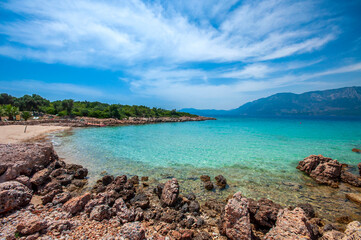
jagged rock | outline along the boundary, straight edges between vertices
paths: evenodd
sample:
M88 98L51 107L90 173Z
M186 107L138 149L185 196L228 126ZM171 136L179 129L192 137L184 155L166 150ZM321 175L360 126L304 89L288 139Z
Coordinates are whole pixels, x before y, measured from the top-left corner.
M30 182L32 184L38 187L42 185L43 185L49 181L50 181L50 177L49 176L51 172L51 170L47 168L45 168L37 172L31 177Z
M90 192L85 194L71 199L64 204L63 209L68 212L72 214L76 214L77 212L82 211L85 206L89 201L91 198Z
M139 177L136 175L132 177L129 179L129 183L130 182L134 185L139 185Z
M304 211L301 208L297 207L293 211L286 208L280 211L277 218L276 225L266 234L265 239L268 240L279 240L288 239L301 240L312 239L314 238L313 234L312 227L306 216Z
M62 168L58 168L54 170L53 170L50 175L51 178L55 178L59 176L67 173L66 169Z
M60 160L55 160L57 161L53 161L48 167L48 168L53 170L61 168L65 168L66 164L64 161Z
M357 221L352 221L354 222L349 223L346 228L345 233L348 236L343 239L345 240L354 240L361 239L361 223Z
M111 211L108 205L102 204L104 205L98 205L93 208L90 214L90 219L98 221L102 221L104 219L109 219L111 216Z
M198 213L200 210L200 206L198 201L191 201L189 204L189 208L188 206L189 212L194 213Z
M344 182L356 187L361 187L361 180L358 178L359 177L351 173L344 170L342 170L341 175L341 180Z
M32 194L30 189L23 184L19 182L15 181L7 181L9 182L0 183L0 214L3 213L7 212L20 207L26 206L30 201L32 197Z
M113 209L120 221L123 223L134 221L135 217L135 213L133 209L129 209L122 198L120 198L116 200L113 206Z
M265 229L268 229L273 227L277 219L277 215L280 209L282 208L281 205L277 204L272 201L268 199L263 198L258 201L252 200L254 199L249 199L249 209L252 223L256 224L257 227Z
M312 155L299 162L297 169L301 170L310 175L317 183L329 185L333 187L337 187L340 180L341 174L342 165L336 160L330 158L324 157L321 155Z
M210 190L209 191L214 189L214 186L212 182L210 181L206 181L205 183L204 181L204 186L206 190Z
M30 190L31 188L30 178L24 175L22 175L18 177L14 180L17 181L23 184L29 188Z
M62 190L62 186L61 185L58 181L54 180L52 180L52 181L48 183L44 186L41 186L38 190L38 194L43 195L45 195L54 190Z
M47 221L33 214L29 214L27 218L26 216L26 219L22 219L22 221L18 224L16 228L18 232L24 235L30 235L40 231L48 227L48 225Z
M346 198L358 204L361 204L361 194L359 193L346 193Z
M73 175L67 174L62 174L60 175L55 178L57 182L58 181L61 185L65 186L69 184L70 184L74 177Z
M71 194L68 192L62 192L64 193L60 193L54 196L53 200L52 198L52 203L55 205L62 203L64 203L71 199Z
M314 218L315 216L315 212L312 205L308 203L304 203L302 204L298 204L297 207L299 207L304 210L306 216L310 219L310 218Z
M143 193L138 193L140 194L136 194L134 198L132 198L130 202L133 206L143 208L141 209L145 209L149 207L149 202L150 204L149 198Z
M166 205L168 206L172 206L176 203L179 193L179 185L177 179L173 178L173 179L168 181L165 185L163 189L161 197L161 201Z
M68 174L74 175L78 169L83 168L81 165L75 164L66 164L65 169L67 170Z
M88 169L84 168L80 168L78 169L77 169L74 175L74 178L79 179L85 179L83 178L87 177L88 173Z
M222 222L222 231L228 238L232 240L247 239L251 239L251 231L250 214L248 209L249 207L249 202L247 198L243 197L239 191L238 193L234 194L232 198L228 202L226 206Z
M62 232L66 230L70 230L73 226L73 223L71 221L67 220L56 220L51 222L49 228L48 226L48 231L56 230L61 233Z
M157 187L156 186L153 190L154 194L156 194L160 200L161 198L163 189L164 189L165 184L158 184Z
M76 187L80 188L84 187L87 183L87 180L85 179L75 179L73 180L72 181L72 185L73 183Z
M17 178L18 176L23 175L30 177L34 173L44 168L54 161L58 159L58 157L54 150L52 145L48 143L25 143L23 144L0 144L0 148L1 164L2 168L7 170L1 175L0 173L0 183L6 181L12 180Z
M321 238L319 239L322 240L340 240L345 239L343 238L347 236L343 233L335 230L332 230L330 231L325 232Z
M120 230L120 233L122 237L126 239L137 240L142 240L146 239L145 236L145 229L142 227L140 222L135 222L131 223L127 223L122 226Z
M215 177L216 183L216 185L220 187L220 189L222 189L226 188L227 182L226 178L224 176L220 175L219 175Z
M200 177L201 181L206 182L210 181L211 180L210 176L206 175L201 175Z
M54 197L62 191L60 190L54 190L49 193L41 197L42 203L44 205L50 202L52 202Z

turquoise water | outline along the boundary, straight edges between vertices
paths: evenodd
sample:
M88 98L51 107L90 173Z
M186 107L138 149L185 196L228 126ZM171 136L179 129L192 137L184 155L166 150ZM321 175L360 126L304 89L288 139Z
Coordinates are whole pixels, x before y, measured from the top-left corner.
M237 191L241 191L247 196L256 198L267 197L286 205L310 201L315 203L316 207L331 219L333 215L326 214L328 208L340 207L347 213L352 211L356 218L361 215L361 210L356 205L345 200L344 192L359 191L346 185L341 185L341 190L336 190L314 184L314 182L296 169L298 161L312 154L319 154L336 159L351 166L351 171L357 172L355 167L361 160L361 155L350 151L354 147L361 148L361 121L294 119L236 118L224 118L214 121L154 124L137 126L129 126L98 128L76 129L69 134L54 138L56 149L60 156L73 162L79 163L89 168L91 180L100 176L103 171L116 175L125 174L130 175L149 176L154 182L161 181L171 177L176 177L181 181L183 190L196 192L200 198L222 197ZM229 188L224 191L205 192L198 177L202 174L207 174L213 177L222 173L229 181ZM320 200L329 203L321 205Z

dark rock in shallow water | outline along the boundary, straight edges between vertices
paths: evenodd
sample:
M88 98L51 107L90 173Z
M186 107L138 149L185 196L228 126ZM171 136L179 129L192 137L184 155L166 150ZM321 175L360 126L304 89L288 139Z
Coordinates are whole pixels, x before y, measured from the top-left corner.
M114 177L110 175L106 175L101 179L104 186L106 186L112 183L114 179Z
M341 175L341 180L344 182L356 187L361 187L361 180L358 178L359 177L351 173L346 171L347 170L342 170Z
M357 167L358 167L360 177L361 175L361 163L358 163Z
M226 188L227 182L226 178L224 176L220 175L219 175L215 177L216 183L216 185L220 187L220 189L222 189Z
M139 177L138 176L134 176L130 178L129 181L134 185L139 185Z
M353 147L352 152L358 153L361 153L361 150L356 148L354 148Z
M30 189L23 184L16 181L7 181L9 182L0 183L0 214L22 207L26 206L30 201L32 197L32 194Z
M310 175L317 183L322 184L330 185L332 187L337 187L340 180L341 174L342 165L336 160L330 158L324 157L321 155L312 155L299 162L297 169L301 170Z
M190 194L185 194L184 196L187 200L191 201L196 200L196 195L193 193L188 193Z
M161 200L164 204L168 206L172 206L176 203L179 193L179 185L177 179L173 178L173 179L168 181L164 186L163 190L162 191Z
M74 177L75 176L67 174L63 174L61 175L60 175L55 178L57 182L58 181L61 185L65 186L70 184Z
M254 199L249 199L249 209L251 218L251 222L257 226L259 228L265 229L269 229L274 226L275 223L277 219L277 215L280 209L282 209L281 205L277 204L272 201L268 199L263 198L258 201L252 200Z
M206 175L201 175L200 177L201 181L206 182L210 181L211 180L210 176Z
M204 185L205 189L210 191L214 189L214 186L212 182L211 181L207 181L203 183L205 184Z
M346 193L346 198L356 203L361 205L361 194L359 193Z
M299 207L304 210L305 214L308 218L313 218L315 217L315 213L314 209L312 205L308 203L304 203L302 204L298 204L297 207Z
M78 169L77 169L74 175L74 178L79 179L85 179L83 178L87 177L88 173L88 170L85 168L80 168Z

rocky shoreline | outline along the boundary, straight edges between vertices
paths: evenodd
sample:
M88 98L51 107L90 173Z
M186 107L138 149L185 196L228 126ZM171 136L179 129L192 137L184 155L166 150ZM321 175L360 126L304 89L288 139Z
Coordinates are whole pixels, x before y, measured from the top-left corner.
M154 187L149 185L148 177L104 175L91 189L86 191L88 170L80 165L68 164L60 159L50 143L26 143L22 144L0 144L0 239L177 239L286 239L361 239L361 224L356 221L348 223L345 229L338 229L337 225L327 224L317 216L312 206L306 203L295 206L282 206L268 199L253 200L238 192L223 200L209 199L203 203L199 202L194 194L182 194L177 179L171 179ZM346 167L335 160L313 155L300 162L298 168L308 174L318 182L336 187L336 183L343 181L349 184L357 184L358 177L346 171ZM222 189L226 187L227 181L222 175L216 176L214 185L209 176L203 174L200 178L207 190L215 188Z
M104 119L85 117L65 118L61 118L55 117L51 119L46 119L23 121L0 121L0 126L13 125L52 125L56 126L77 127L101 127L110 126L133 125L151 124L158 123L177 122L200 121L212 120L216 120L215 118L198 116L199 117L165 117L153 118L131 117L124 119L120 120L111 118Z

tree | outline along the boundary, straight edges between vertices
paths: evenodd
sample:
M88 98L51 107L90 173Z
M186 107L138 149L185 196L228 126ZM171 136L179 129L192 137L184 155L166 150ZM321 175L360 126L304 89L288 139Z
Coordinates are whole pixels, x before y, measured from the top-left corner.
M30 112L26 111L24 112L22 112L22 117L26 122L31 116Z
M5 116L5 110L4 106L0 105L0 121L1 121L3 116Z
M12 96L8 94L4 93L0 94L0 105L2 105L13 104L14 102L15 97Z
M71 115L74 103L74 100L70 99L66 100L63 100L62 102L62 106L64 110L66 110L68 116L70 116Z
M6 105L5 108L6 115L8 116L9 120L14 120L14 116L16 116L19 112L19 108L16 107L9 104L10 105Z

